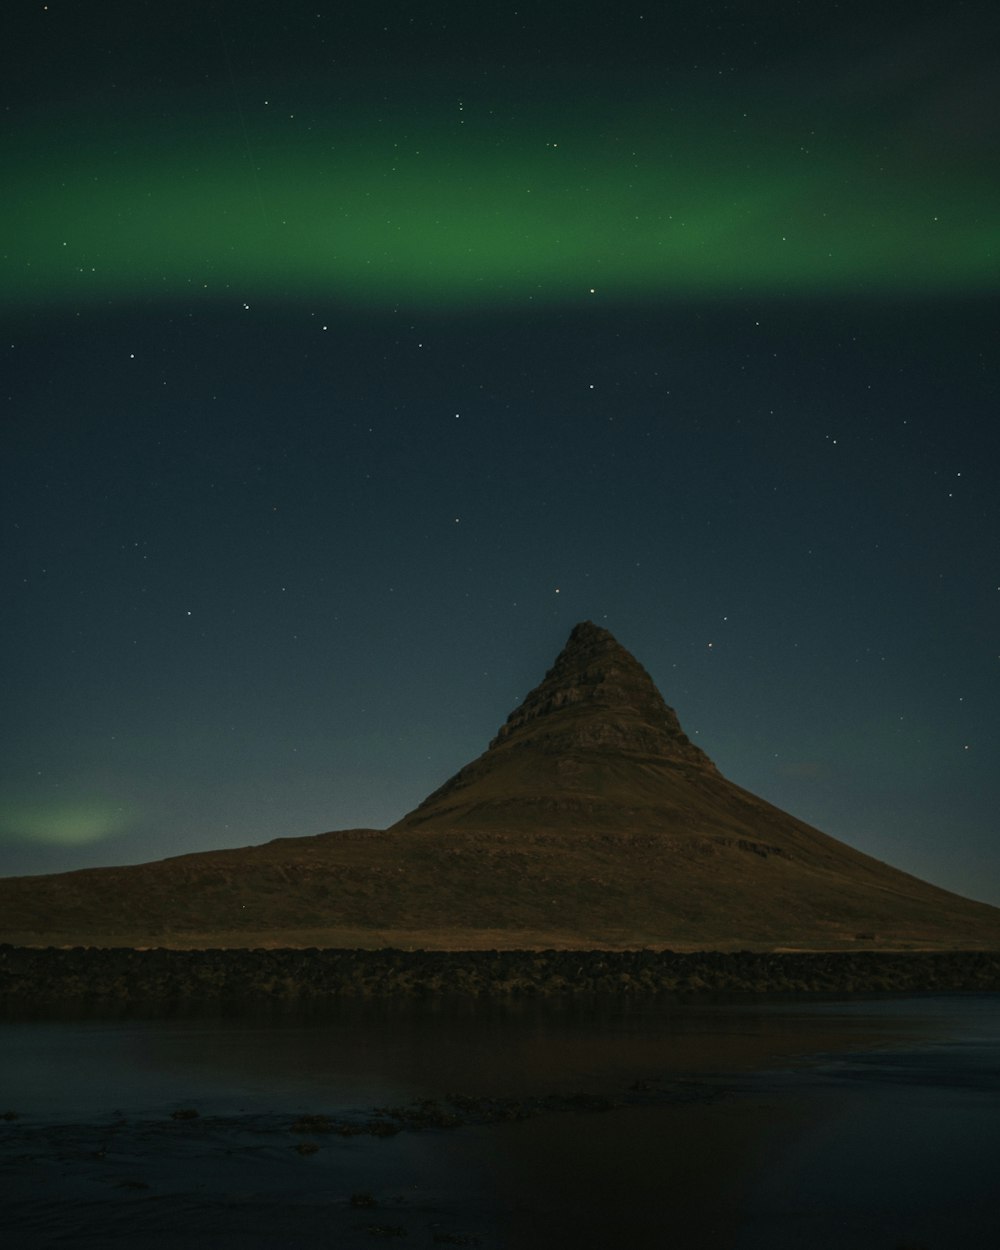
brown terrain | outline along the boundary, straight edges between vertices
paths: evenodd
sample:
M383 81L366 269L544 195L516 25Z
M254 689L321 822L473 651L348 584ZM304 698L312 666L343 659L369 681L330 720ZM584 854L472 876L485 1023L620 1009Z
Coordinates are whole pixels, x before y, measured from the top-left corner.
M794 818L725 779L702 751L690 742L643 667L605 630L586 622L575 627L552 669L504 724L488 749L389 829L339 831L234 850L197 853L140 865L0 880L0 942L23 946L420 948L427 950L545 949L802 950L1000 950L1000 910L959 897L877 861Z

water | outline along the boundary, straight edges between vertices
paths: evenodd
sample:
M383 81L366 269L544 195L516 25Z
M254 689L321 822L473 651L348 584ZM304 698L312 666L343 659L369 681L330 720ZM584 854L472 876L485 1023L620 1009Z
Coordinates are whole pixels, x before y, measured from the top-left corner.
M102 1246L126 1240L151 1246L369 1246L380 1240L412 1246L554 1247L671 1246L710 1250L888 1250L1000 1244L998 1205L990 1195L1000 1151L1000 995L839 1000L763 1000L566 1005L351 1005L311 1018L7 1022L0 1023L0 1115L9 1107L18 1118L0 1121L0 1193L5 1247ZM336 1131L386 1120L376 1108L410 1108L423 1099L454 1115L456 1094L468 1096L452 1128L398 1119L392 1136Z

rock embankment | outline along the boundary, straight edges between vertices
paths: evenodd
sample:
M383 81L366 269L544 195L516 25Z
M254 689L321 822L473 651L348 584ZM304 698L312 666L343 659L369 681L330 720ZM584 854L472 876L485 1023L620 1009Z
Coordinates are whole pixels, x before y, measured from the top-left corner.
M42 948L0 946L0 1009L16 1012L38 1008L163 1010L187 1006L235 1007L254 1004L317 1005L336 999L452 995L501 998L705 993L815 993L1000 991L1000 952L677 953L668 951L435 951L304 949L229 949L194 951L168 949Z

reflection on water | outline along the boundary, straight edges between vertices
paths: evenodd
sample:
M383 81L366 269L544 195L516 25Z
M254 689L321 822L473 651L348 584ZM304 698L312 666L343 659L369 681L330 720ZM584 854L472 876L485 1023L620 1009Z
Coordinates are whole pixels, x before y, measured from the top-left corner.
M2 1024L4 1076L37 1113L98 1114L111 1106L140 1112L193 1096L222 1111L249 1100L258 1108L287 1110L290 1106L378 1101L397 1089L428 1097L451 1092L519 1094L608 1087L666 1073L733 1072L772 1067L830 1049L839 1051L940 1027L940 1017L922 1003L875 1013L867 1003L812 1008L786 1002L763 1004L751 1000L743 1003L618 1002L590 1004L344 1003L326 1013L258 1020L189 1018L154 1021L12 1022Z
M75 1245L103 1245L113 1237L140 1237L150 1245L277 1245L321 1235L323 1244L370 1245L373 1238L406 1236L408 1245L705 1247L714 1250L934 1247L995 1244L1000 1229L988 1194L1000 1145L1000 1001L983 995L823 1002L762 1000L565 1005L349 1005L306 1019L3 1023L0 1027L0 1104L21 1114L0 1125L0 1195L13 1225L11 1245L46 1245L73 1229ZM303 1114L371 1116L374 1108L460 1094L517 1101L578 1091L612 1100L612 1111L550 1110L522 1120L399 1133L389 1138L293 1133L292 1124ZM197 1121L172 1121L170 1112L191 1107L201 1112ZM351 1201L370 1194L374 1207Z

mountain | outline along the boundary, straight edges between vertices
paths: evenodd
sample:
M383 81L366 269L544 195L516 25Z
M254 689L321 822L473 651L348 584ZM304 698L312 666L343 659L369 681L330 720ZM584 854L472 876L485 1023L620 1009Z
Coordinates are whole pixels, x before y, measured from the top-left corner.
M1000 910L964 899L890 867L809 826L730 782L686 735L643 667L606 630L586 621L575 627L554 665L500 729L487 749L388 830L348 830L234 850L198 853L136 866L0 880L0 941L31 945L423 947L427 948L664 947L683 949L1000 948Z

